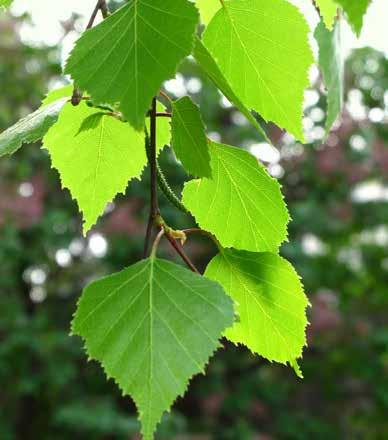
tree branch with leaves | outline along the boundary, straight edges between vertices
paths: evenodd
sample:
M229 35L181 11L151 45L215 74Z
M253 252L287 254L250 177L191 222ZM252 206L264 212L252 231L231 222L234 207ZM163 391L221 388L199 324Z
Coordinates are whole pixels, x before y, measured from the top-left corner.
M87 356L100 362L108 378L113 378L122 391L133 398L138 409L144 440L151 440L162 416L185 391L191 378L204 371L211 356L220 346L220 338L224 336L234 343L245 345L255 355L293 367L298 376L302 376L298 363L306 343L305 335L307 299L300 279L291 264L279 255L280 246L287 238L287 227L290 217L278 181L245 149L214 142L208 138L199 108L189 96L174 100L163 91L163 82L175 76L181 62L190 55L219 90L257 130L257 138L271 143L266 126L257 119L276 124L303 143L303 96L308 83L308 71L314 60L308 39L309 27L300 11L285 0L244 0L222 1L197 0L195 4L187 0L131 0L111 15L104 0L96 3L86 30L77 42L66 64L65 71L75 83L49 93L38 110L0 134L0 156L14 153L25 143L31 143L43 138L43 147L48 150L53 167L58 170L63 188L67 188L78 204L84 220L83 231L87 233L117 194L124 193L130 181L141 178L147 165L150 173L149 213L145 236L143 259L123 270L88 285L81 295L72 324L72 333L84 339ZM315 34L319 47L319 63L328 92L326 129L328 133L341 110L343 67L340 31L341 15L333 12L340 8L358 33L368 4L367 0L354 7L344 0L316 0L323 18ZM217 244L218 252L201 276L184 248L187 235L202 233ZM158 155L167 144L171 147L188 177L180 199L171 189L158 163ZM178 230L164 221L158 202L158 186L175 208L195 218L198 227ZM164 236L188 268L157 257L158 244ZM97 15L101 10L104 20L93 27ZM0 8L9 6L10 0L0 0Z

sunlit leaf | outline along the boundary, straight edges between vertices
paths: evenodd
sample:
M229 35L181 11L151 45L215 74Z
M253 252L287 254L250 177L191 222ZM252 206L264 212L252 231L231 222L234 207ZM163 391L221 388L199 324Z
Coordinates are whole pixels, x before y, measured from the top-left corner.
M263 136L270 144L270 142L263 128L262 128L249 110L235 93L207 49L198 37L196 41L193 54L200 67L209 77L230 102L232 103Z
M244 150L220 144L211 143L210 148L212 172L212 179L206 178L187 182L183 191L183 203L191 212L202 229L212 232L216 236L223 246L260 252L265 251L276 252L287 235L287 224L289 220L289 215L280 190L280 186L276 180L269 175L262 165L250 154Z
M297 138L303 141L302 120L302 107L305 88L309 85L308 74L309 68L313 61L312 53L308 40L309 28L305 19L298 9L285 0L233 0L224 2L224 6L215 16L206 28L203 38L203 42L213 57L235 93L246 106L257 111L265 120L274 122L287 130Z
M146 163L145 143L144 135L134 130L128 123L124 123L98 109L89 107L83 102L75 108L69 103L65 106L57 122L50 130L44 138L44 147L49 150L53 166L59 171L63 187L68 188L83 214L84 220L84 231L87 232L105 210L106 206L117 194L125 191L129 180L139 178Z
M224 250L211 261L206 270L205 276L220 283L237 304L237 313L239 318L232 328L228 329L225 334L233 343L246 345L251 351L273 361L284 363L289 362L294 367L295 360L301 356L303 347L306 343L305 329L307 324L306 309L308 302L299 277L290 263L278 255L267 253L254 253L232 250Z
M320 14L327 29L331 30L333 27L334 22L336 14L337 14L338 4L334 1L336 0L315 0L316 4L319 8Z

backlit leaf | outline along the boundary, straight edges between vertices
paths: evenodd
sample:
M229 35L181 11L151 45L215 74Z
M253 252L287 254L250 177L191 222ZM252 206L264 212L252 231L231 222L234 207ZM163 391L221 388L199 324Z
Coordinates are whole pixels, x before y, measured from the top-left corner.
M211 143L209 147L211 156L212 178L205 178L188 182L184 187L182 200L185 206L191 211L200 227L215 234L223 246L260 252L265 251L276 252L287 235L287 224L289 220L289 215L277 181L269 175L262 165L250 154L244 150L220 144Z
M44 147L49 150L53 166L59 171L63 187L68 188L83 214L84 220L84 232L88 231L95 223L97 219L104 211L106 206L117 194L125 191L128 181L134 178L139 178L146 163L145 143L144 134L135 131L128 123L124 123L98 109L88 107L83 101L79 106L73 107L71 103L66 104L57 122L50 130L44 138Z
M207 27L203 37L203 42L213 57L235 93L247 107L256 110L265 120L274 122L287 130L297 138L303 141L302 122L302 109L304 90L309 83L308 78L309 68L313 61L312 53L308 40L309 27L300 11L286 0L232 0L224 2L224 6L215 16Z
M303 347L306 343L305 330L307 324L306 311L308 301L304 293L300 279L291 264L278 255L267 253L254 253L232 250L224 250L211 261L204 275L220 283L237 304L236 309L239 318L231 329L226 330L225 336L236 344L244 344L252 351L270 360L283 363L289 362L294 367L295 360L301 356Z
M135 402L139 412L144 440L151 440L155 429L164 411L168 411L176 398L183 395L192 376L203 371L209 358L219 345L219 338L226 328L233 324L233 303L218 284L165 260L151 258L142 261L120 272L93 283L84 289L72 326L73 332L83 338L89 356L101 363L108 377L112 377L126 395L130 395Z
M336 0L315 0L320 12L320 14L327 29L331 30L333 27L334 21L337 14L338 4L334 1Z
M221 4L219 0L195 0L195 2L200 12L201 20L202 24L208 24L217 11L221 8Z
M269 143L271 143L262 127L259 124L249 110L235 93L210 54L199 38L196 38L196 41L193 53L194 57L201 68L209 77L230 102L236 106L236 107L247 119L263 136Z

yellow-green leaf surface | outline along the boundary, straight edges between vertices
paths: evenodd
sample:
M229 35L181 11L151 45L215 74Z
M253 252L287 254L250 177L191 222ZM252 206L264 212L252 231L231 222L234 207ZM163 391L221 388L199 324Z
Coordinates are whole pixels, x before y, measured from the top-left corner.
M259 252L277 252L280 245L286 238L289 215L277 181L269 175L262 165L249 153L241 149L211 142L210 147L212 178L205 178L191 181L185 184L182 200L184 204L191 212L202 229L212 232L224 247L230 247Z
M156 133L157 141L157 153L165 146L170 144L171 138L171 128L170 124L168 120L164 118L158 118L157 123L157 129ZM42 107L46 106L59 99L66 96L69 100L72 95L74 87L73 83L65 86L55 89L49 92L42 102ZM165 112L166 110L165 106L161 102L157 101L157 112ZM146 123L147 128L150 133L150 120L151 119L147 118Z
M10 6L12 2L12 0L0 0L0 11L3 7L4 9Z
M74 86L71 84L69 84L62 87L57 88L50 91L47 94L42 101L42 107L46 106L59 99L62 98L66 97L70 99L72 95Z
M201 68L230 102L234 104L236 107L247 119L262 135L264 139L271 143L264 130L259 124L250 111L239 98L233 90L207 49L199 38L196 38L196 41L193 53L194 57Z
M333 27L334 21L337 13L338 5L335 1L336 0L315 0L315 2L319 8L320 14L322 18L327 29L331 30Z
M358 36L362 29L364 17L370 3L370 0L335 0L343 9L346 14L348 20L353 29Z
M144 135L136 131L128 124L122 122L98 109L89 107L83 102L78 106L74 107L69 103L65 105L56 124L50 130L44 138L44 147L49 150L53 166L59 171L63 187L68 188L83 214L84 222L84 231L87 232L95 223L97 219L104 211L106 206L117 194L125 191L128 181L134 178L139 178L146 163L145 143Z
M195 0L195 2L200 12L201 22L204 24L208 24L217 11L221 8L221 4L219 0Z
M173 111L171 124L172 130L172 146L177 157L181 162L187 172L197 177L211 177L210 156L208 146L208 142L205 131L205 127L198 106L187 96L173 102L172 107Z
M305 89L308 85L308 70L313 61L313 56L308 40L309 27L300 11L285 0L225 0L224 6L215 16L207 27L203 37L203 42L213 57L235 93L247 107L256 110L265 120L274 122L287 130L297 138L303 141L302 120L302 107Z
M328 133L341 111L343 103L344 85L344 56L342 52L341 27L341 21L338 21L332 31L329 31L322 22L318 24L315 33L315 37L318 43L319 49L319 64L323 77L325 86L327 90L327 113L325 126Z
M225 336L236 344L244 344L252 351L272 361L294 364L295 360L301 356L303 347L306 343L305 330L307 324L306 309L308 302L299 277L290 263L278 255L267 253L254 253L232 250L224 250L212 260L206 269L205 276L219 282L230 296L234 299L239 320L235 322L234 326L226 331Z
M209 358L218 347L221 334L233 323L234 314L232 301L225 293L219 284L193 273L182 267L164 260L151 258L142 261L120 272L90 284L83 292L72 325L72 331L84 339L87 352L90 357L100 361L108 377L112 377L125 394L130 395L135 402L139 412L144 440L151 440L156 427L164 411L168 411L176 398L184 393L192 376L203 371Z
M61 111L67 100L66 98L62 98L40 108L31 114L23 118L15 124L0 134L0 157L4 155L15 153L24 143L32 143L37 141L44 136L52 125L56 122Z
M194 41L195 28L198 21L198 12L194 5L188 0L132 0L94 28L84 33L77 43L66 65L66 73L70 74L80 88L88 91L96 103L120 103L120 109L130 123L138 130L143 130L145 115L149 108L153 96L157 95L163 82L174 76L179 62L191 52Z

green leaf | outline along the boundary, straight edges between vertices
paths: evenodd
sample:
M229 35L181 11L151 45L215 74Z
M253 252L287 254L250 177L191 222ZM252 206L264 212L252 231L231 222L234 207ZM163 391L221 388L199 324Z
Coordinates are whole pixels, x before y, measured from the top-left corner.
M195 2L200 12L201 20L202 23L206 25L210 22L212 18L220 8L221 4L219 0L195 0Z
M364 16L367 10L371 0L335 0L343 9L347 16L348 20L356 34L359 35L362 29Z
M325 127L327 134L333 125L342 109L344 89L344 57L342 51L341 28L341 23L339 20L332 31L329 31L321 21L315 30L315 37L318 43L319 49L319 66L322 72L323 78L327 91L327 114Z
M83 102L76 107L69 103L63 108L57 123L50 130L44 138L44 147L49 150L53 166L59 171L63 187L68 188L83 214L84 220L84 232L86 233L104 211L107 204L115 197L117 193L124 192L130 179L139 178L146 163L145 143L144 134L137 132L128 124L122 122L98 109L89 107Z
M215 16L207 27L202 40L236 94L247 107L256 110L265 120L274 122L286 129L298 139L303 140L302 122L304 90L309 85L308 76L309 68L313 61L313 56L308 40L309 28L303 16L296 7L283 0L233 0L224 2L224 7Z
M252 351L272 361L294 365L294 361L302 355L303 348L306 343L305 330L307 324L306 311L308 300L304 293L302 284L292 265L280 256L268 253L254 253L232 250L224 250L211 261L206 270L205 276L220 283L237 304L237 312L239 319L232 328L226 330L225 336L236 344L244 344Z
M182 163L187 172L192 174L197 177L211 177L210 157L205 129L198 106L196 106L190 98L187 96L173 102L172 107L173 111L171 124L172 130L172 146L177 157Z
M71 98L73 91L74 86L72 84L68 84L68 85L52 90L48 93L42 101L42 107L46 106L59 99L64 97Z
M57 120L60 112L67 100L66 98L62 98L44 107L40 108L31 114L23 118L11 127L1 133L0 134L0 157L5 155L14 153L25 143L32 143L37 141L43 137L49 129Z
M207 49L199 38L196 38L195 46L193 53L194 57L201 68L230 102L234 104L236 107L247 119L263 136L269 143L271 143L264 130L259 124L252 114L235 93Z
M72 331L84 339L88 355L92 358L100 361L108 377L112 377L125 394L131 395L139 411L144 440L150 440L163 412L169 410L176 398L183 395L192 376L203 371L209 358L219 345L218 339L227 327L232 326L234 314L232 302L218 284L165 260L151 258L142 261L120 272L93 283L85 289L80 300L72 325Z
M4 9L8 8L11 4L13 0L0 0L0 9L4 8Z
M171 128L170 121L166 118L157 118L156 127L157 153L165 146L171 144ZM165 106L159 102L157 102L157 112L166 112ZM150 121L149 117L146 124L148 129L148 133L150 133Z
M194 5L187 0L132 0L97 26L84 33L77 43L66 65L66 73L70 74L81 89L88 90L95 102L115 104L120 101L120 109L127 119L137 130L143 129L145 115L150 106L152 97L157 95L163 82L174 76L179 62L191 53L196 25L198 21L198 13Z
M320 14L327 28L327 29L332 30L335 18L337 14L338 4L333 0L315 0L316 3L319 8Z
M185 184L182 200L184 204L191 212L202 229L212 232L224 247L231 247L259 252L264 251L277 252L280 245L286 238L289 215L280 190L278 182L269 175L262 165L249 153L240 149L221 144L211 143L210 148L212 172L212 179L205 178L198 180L193 180Z

